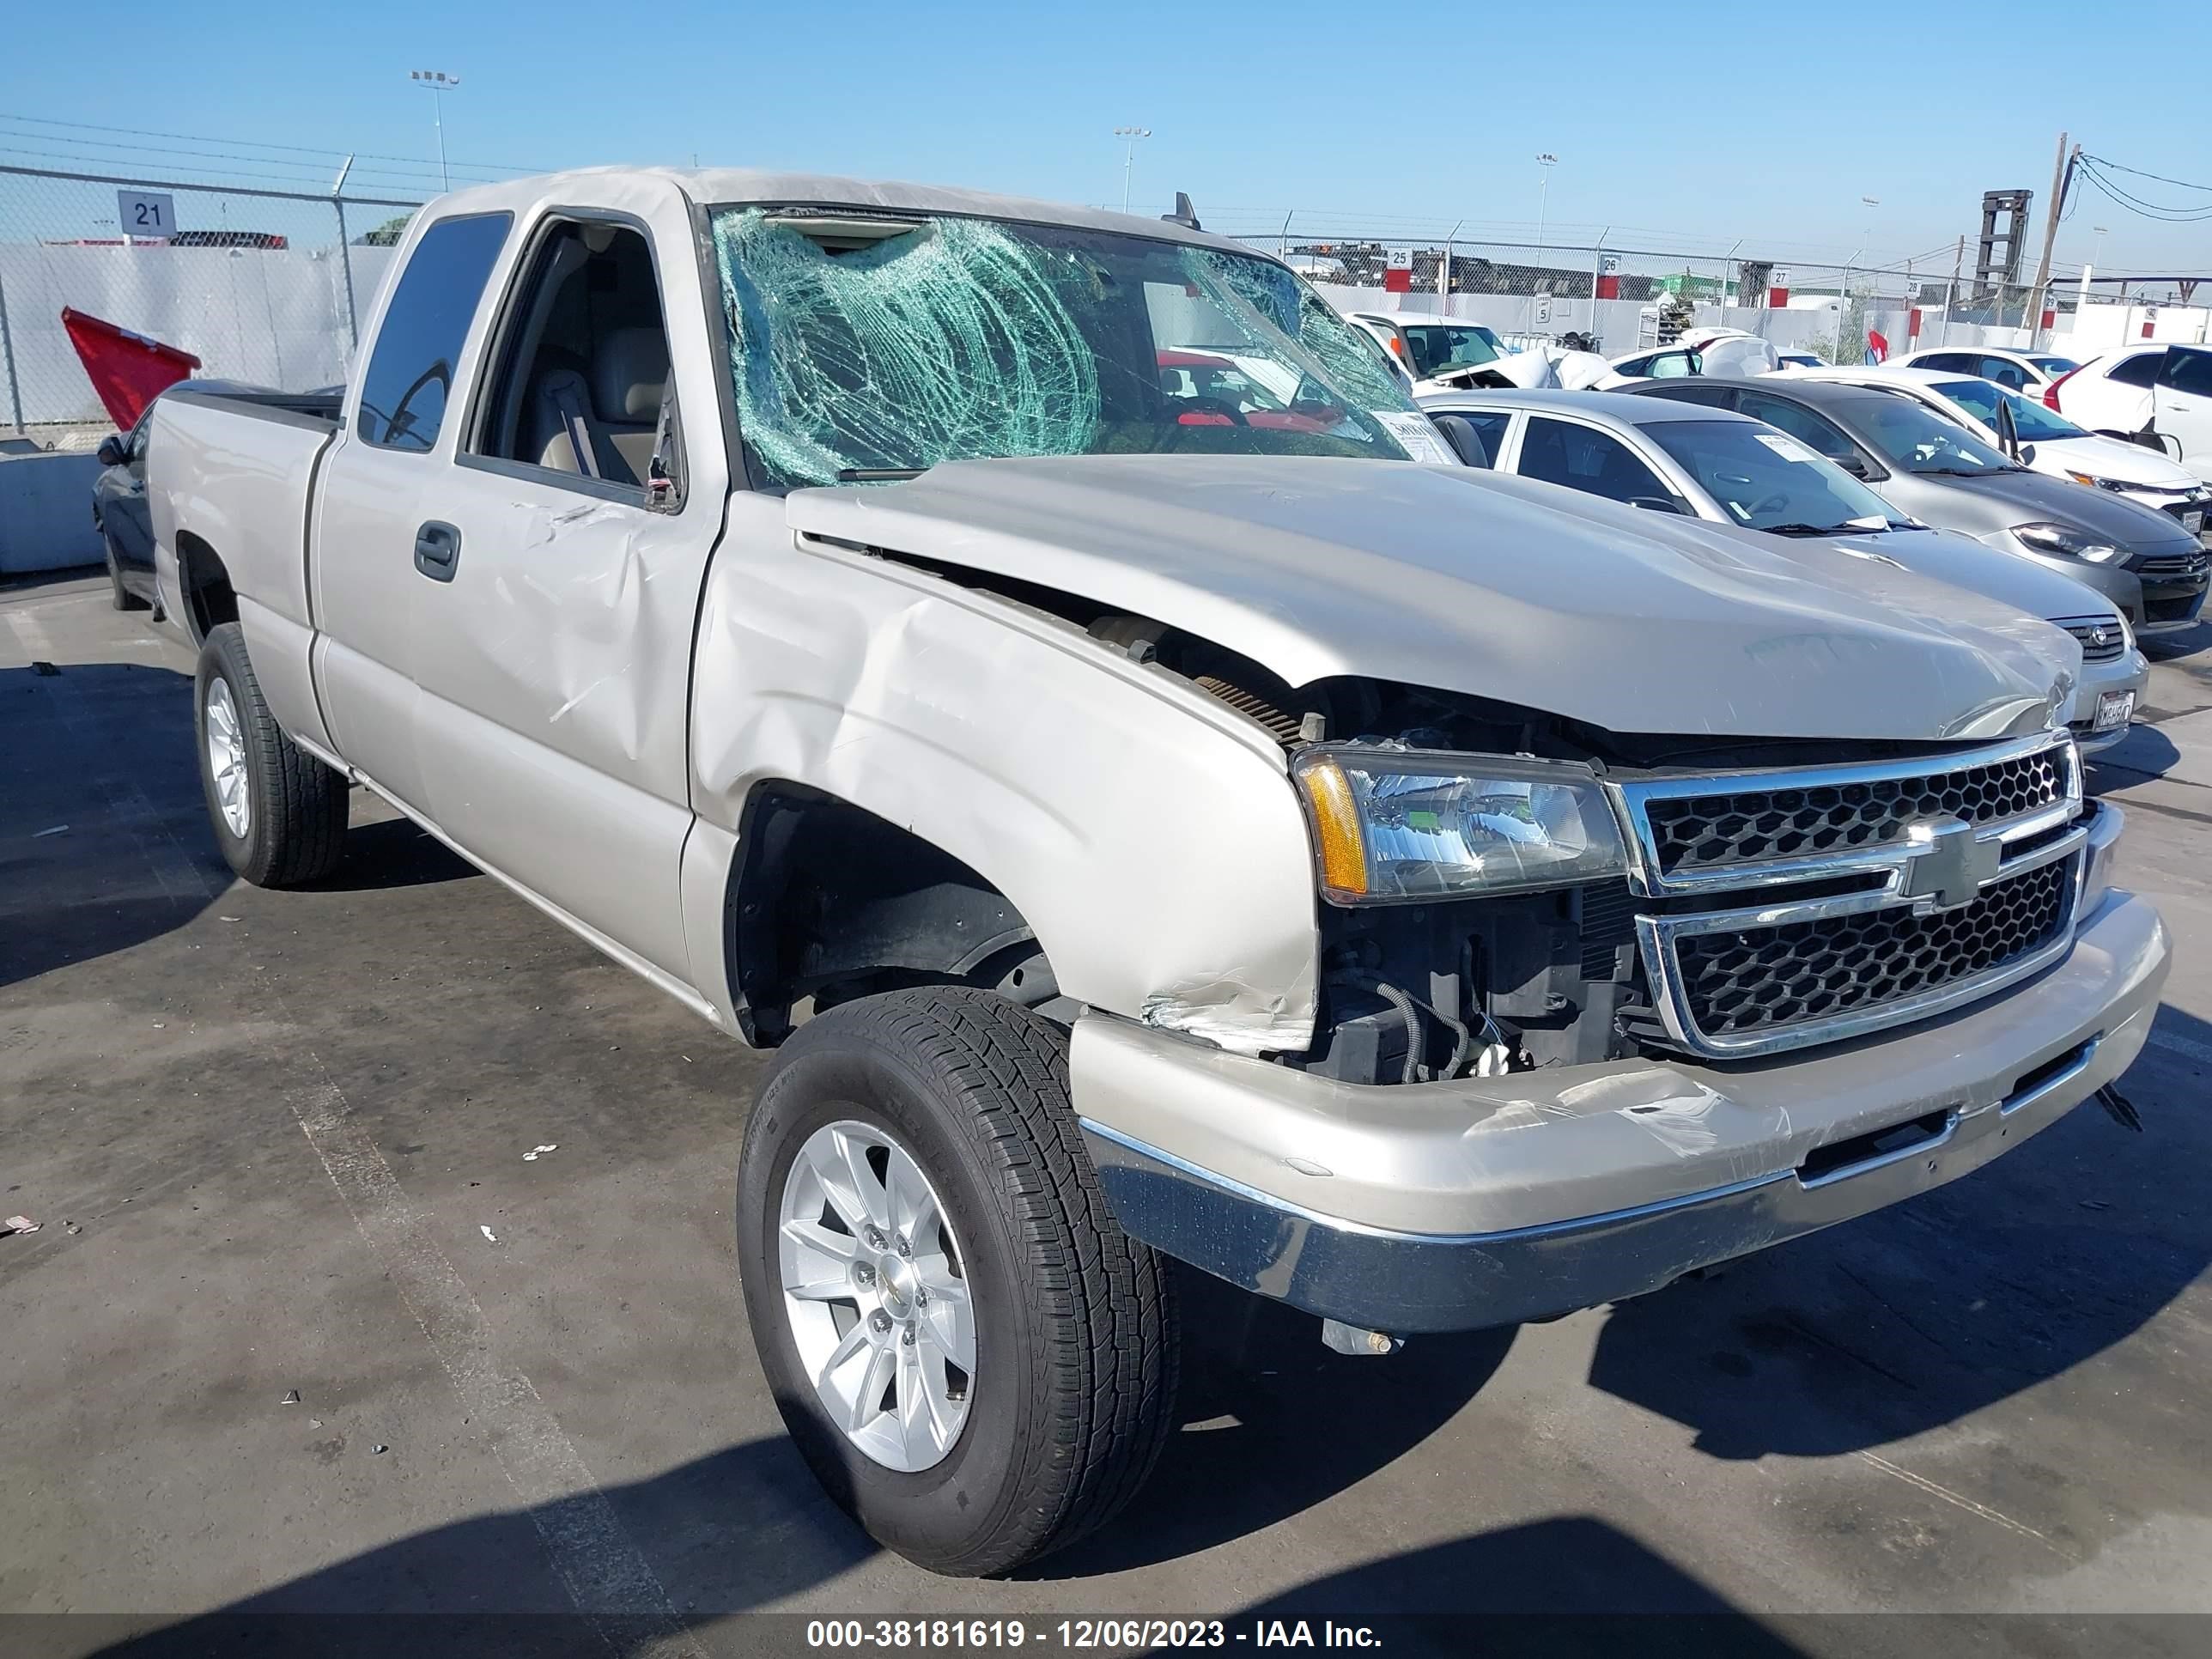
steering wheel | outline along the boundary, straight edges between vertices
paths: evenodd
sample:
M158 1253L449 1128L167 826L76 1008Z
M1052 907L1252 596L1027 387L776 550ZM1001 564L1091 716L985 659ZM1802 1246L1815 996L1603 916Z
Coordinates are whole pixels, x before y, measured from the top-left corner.
M1212 422L1199 422L1188 421L1187 417L1194 413L1224 416L1231 425L1245 426L1249 424L1243 413L1236 404L1220 398L1200 396L1178 400L1178 423L1213 424Z

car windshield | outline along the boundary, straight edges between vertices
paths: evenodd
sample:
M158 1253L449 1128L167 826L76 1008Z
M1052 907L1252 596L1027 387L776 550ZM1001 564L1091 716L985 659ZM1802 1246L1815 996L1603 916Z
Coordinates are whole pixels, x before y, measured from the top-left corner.
M2084 437L2090 434L2040 404L1982 379L1936 382L1930 389L1962 408L1994 432L1998 429L1998 410L2001 405L2010 410L2016 434L2021 441L2054 441Z
M1972 476L2017 470L1995 447L1906 395L1886 392L1854 400L1845 416L1859 435L1888 461L1906 471L1924 475Z
M2046 375L2054 379L2071 373L2081 366L2075 360L2056 356L2034 356L2026 360Z
M1408 396L1321 298L1276 262L1201 246L1091 229L967 218L721 207L712 215L738 428L759 483L783 489L909 475L944 461L999 457L1128 453L1292 454L1401 459L1435 441Z
M1848 533L1854 531L1882 531L1905 521L1873 491L1798 441L1761 423L1740 420L1656 420L1641 430L1683 467L1738 526L1760 530L1786 529L1792 533Z
M1494 362L1501 356L1497 336L1487 327L1475 325L1401 325L1415 375L1425 378Z

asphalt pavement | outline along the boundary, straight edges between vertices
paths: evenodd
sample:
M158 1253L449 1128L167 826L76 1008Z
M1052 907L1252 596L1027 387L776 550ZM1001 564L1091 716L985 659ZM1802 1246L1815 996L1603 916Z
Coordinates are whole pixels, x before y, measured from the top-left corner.
M576 1640L586 1651L755 1652L770 1628L746 1614L1186 1617L1434 1613L1698 1613L1769 1651L2204 1652L2212 1613L2212 1294L2207 1077L2212 1071L2212 628L2160 647L2142 724L2093 776L2130 813L2121 880L2156 897L2179 956L2149 1048L2123 1085L2145 1122L2134 1135L2089 1105L1983 1171L1917 1200L1640 1300L1542 1326L1414 1342L1389 1359L1330 1354L1312 1322L1194 1284L1182 1425L1153 1482L1116 1526L1007 1583L940 1580L878 1550L822 1496L786 1439L756 1364L733 1270L730 1213L737 1149L762 1063L359 792L347 863L316 891L264 892L233 882L208 833L191 745L190 652L175 631L107 608L105 579L67 578L0 590L0 1211L41 1224L0 1243L0 1653L221 1651L229 1615L316 1613L371 1652L402 1646L386 1613L416 1613L410 1645L478 1618L467 1651Z

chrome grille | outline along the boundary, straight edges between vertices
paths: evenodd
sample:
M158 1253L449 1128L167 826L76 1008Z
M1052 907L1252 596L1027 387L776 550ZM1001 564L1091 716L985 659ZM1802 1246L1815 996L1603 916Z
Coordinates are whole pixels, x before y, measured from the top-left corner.
M2056 624L2075 637L2081 646L2084 663L2100 663L2118 659L2125 649L2124 632L2117 616L2054 619Z
M1977 824L2024 816L2065 799L2069 777L2063 749L2044 748L2034 752L1942 770L1900 770L1897 775L1792 787L1742 787L1710 794L1650 796L1643 806L1658 869L1664 875L1876 848L1902 840L1914 823L1950 816Z
M2197 553L2148 558L2131 567L2139 577L2161 579L2199 576L2212 569L2212 555Z
M1955 910L1921 915L1902 906L1791 923L1685 938L1677 945L1679 970L1689 1014L1698 1030L1712 1037L1731 1037L1818 1021L1912 998L2011 965L2052 942L2068 921L2075 878L2073 859L2050 862L1985 887L1978 898Z
M2067 734L2045 733L1943 757L1752 775L1620 780L1611 786L1631 835L1638 945L1654 1008L1630 1024L1648 1039L1705 1058L1738 1058L1839 1040L1932 1015L1995 992L2054 961L2069 948L2085 831L2079 757Z

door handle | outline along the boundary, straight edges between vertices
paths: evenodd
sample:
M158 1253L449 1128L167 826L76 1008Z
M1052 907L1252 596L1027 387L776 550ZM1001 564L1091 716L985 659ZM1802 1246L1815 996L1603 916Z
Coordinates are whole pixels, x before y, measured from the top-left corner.
M421 526L416 537L414 560L417 572L436 581L452 581L458 564L461 538L460 532L453 526L440 521L428 521Z

